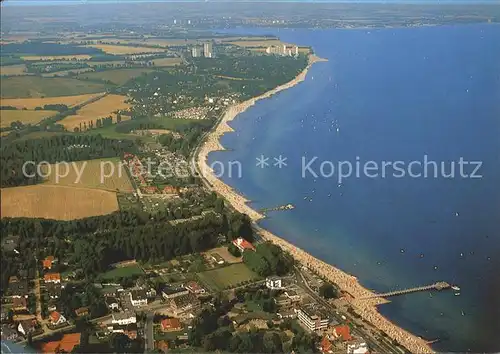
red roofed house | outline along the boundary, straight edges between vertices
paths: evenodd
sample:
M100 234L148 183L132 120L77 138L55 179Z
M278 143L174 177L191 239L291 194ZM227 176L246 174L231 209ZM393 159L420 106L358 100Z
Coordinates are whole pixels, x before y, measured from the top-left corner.
M200 286L197 282L193 281L190 281L185 284L185 288L189 290L192 293L197 295L200 294L205 294L206 292L204 288Z
M47 283L59 283L61 282L61 278L60 273L48 273L44 275L44 281Z
M58 312L56 311L52 311L54 312L51 312L49 317L49 321L52 326L57 326L62 324L66 322L66 321L65 317Z
M169 185L168 185L163 188L163 194L177 194L178 192L177 188Z
M43 268L46 269L51 269L55 258L53 257L55 256L48 256L42 261L43 265Z
M161 321L161 327L163 332L167 332L180 330L182 328L179 319L175 318L169 318Z
M325 335L322 340L320 344L320 351L324 354L326 354L333 353L334 349L334 347L331 341L330 340L328 335Z
M353 339L351 335L350 334L350 330L349 326L345 325L338 325L340 326L335 326L333 330L333 335L334 335L336 339L341 339L344 341L350 341Z
M240 237L236 239L231 242L243 253L246 250L255 250L255 248L251 243L244 239Z
M81 333L72 333L70 334L64 334L61 340L49 342L42 345L41 349L43 353L57 353L64 352L71 353L75 347L80 344Z
M147 194L154 194L158 192L158 190L156 186L147 186L142 188L142 191Z

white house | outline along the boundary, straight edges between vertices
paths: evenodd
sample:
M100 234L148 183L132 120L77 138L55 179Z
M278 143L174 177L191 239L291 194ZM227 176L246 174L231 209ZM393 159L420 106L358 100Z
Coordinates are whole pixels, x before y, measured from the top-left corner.
M354 342L356 343L347 344L347 354L365 354L369 352L369 350L368 346L366 342L359 340L361 341Z
M136 316L134 312L130 311L124 311L126 312L122 312L114 313L112 315L112 324L125 325L133 323L136 323Z
M146 306L147 304L147 298L146 291L142 290L132 290L129 295L131 300L132 305L135 307Z
M110 310L118 310L119 308L119 303L116 297L106 297L105 300L105 302L107 306Z
M270 289L281 289L283 288L282 279L278 277L267 277L266 280L266 287Z

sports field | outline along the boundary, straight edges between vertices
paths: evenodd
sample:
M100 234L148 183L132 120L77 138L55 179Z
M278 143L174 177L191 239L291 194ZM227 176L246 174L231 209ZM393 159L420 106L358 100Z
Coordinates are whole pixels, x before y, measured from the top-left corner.
M101 83L97 83L79 80L71 78L47 78L31 76L15 76L3 78L0 83L1 89L1 98L19 98L64 96L86 94L106 91L107 85Z
M123 85L130 80L143 74L144 73L149 73L155 70L144 68L131 68L129 69L125 68L123 69L115 69L97 72L82 73L77 77L83 79L98 80L109 81L112 83L119 85Z
M111 213L119 209L116 194L112 192L95 189L48 185L34 185L0 189L1 203L1 217L18 217L41 218L61 220L71 220L94 216L102 215Z
M63 104L69 107L73 107L74 106L90 100L104 93L98 93L96 94L90 94L67 96L36 98L23 98L1 99L0 103L3 106L12 106L21 109L26 108L24 109L32 110L38 107L43 107L44 105L55 104Z
M91 47L99 49L108 54L119 55L133 54L146 53L152 53L163 52L166 50L162 48L136 47L132 46L112 45L104 44L90 44L85 47Z
M80 123L82 126L83 131L84 122L88 126L91 121L95 124L96 120L99 118L113 117L113 121L116 121L116 114L112 112L119 110L127 110L131 105L125 102L127 96L115 95L108 95L94 102L84 106L78 110L76 115L72 115L65 118L61 121L59 123L63 125L67 130L72 131L76 128L80 128ZM124 121L131 118L128 116L122 115L122 120Z
M31 110L0 110L0 127L5 127L10 126L11 122L20 121L24 124L35 124L46 118L54 115L58 113L57 111L43 110L37 110L39 111Z
M115 268L106 272L106 273L100 275L100 278L104 280L109 280L117 278L125 277L129 277L137 275L142 275L145 273L139 265L135 264L130 266L125 267Z
M49 167L45 166L41 169L43 173L48 175L44 185L54 185L81 188L101 189L116 192L133 192L133 188L125 169L127 167L121 167L119 158L113 158L111 159L100 159L72 162L67 166L62 164L58 165L53 164Z
M213 290L218 291L232 288L237 286L246 281L258 280L259 276L253 272L243 263L236 263L238 264L233 264L226 267L211 270L204 272L198 274L200 280Z

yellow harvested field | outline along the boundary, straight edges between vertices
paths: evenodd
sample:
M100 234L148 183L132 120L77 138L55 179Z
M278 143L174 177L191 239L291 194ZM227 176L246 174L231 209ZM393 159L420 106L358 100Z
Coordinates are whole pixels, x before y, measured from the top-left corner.
M166 50L162 48L135 47L131 46L113 45L101 44L91 44L84 47L91 47L95 48L100 49L106 53L116 55L132 54L147 53L152 53L163 52Z
M35 124L46 118L54 115L58 113L57 111L53 111L39 110L38 111L32 110L0 110L0 127L5 127L10 126L11 122L20 121L24 124Z
M20 64L16 65L0 66L0 75L3 76L26 75L30 75L25 71L26 69L26 65L24 64Z
M25 108L29 110L33 110L37 107L42 107L48 104L64 104L71 107L78 105L95 98L104 94L102 93L97 93L95 94L88 94L68 96L49 97L41 98L15 98L1 99L0 102L2 106L12 106L21 109Z
M39 185L5 188L0 190L1 208L1 217L19 217L40 218L62 220L71 220L94 216L109 214L119 209L116 193L97 189L79 188L62 186L46 185Z
M126 166L123 166L118 158L110 159L100 159L71 162L67 164L53 164L49 166L44 165L41 170L46 178L44 185L53 185L80 188L86 188L106 190L114 192L133 192L133 188L126 171Z
M84 106L79 110L78 110L76 115L68 116L58 123L62 124L67 129L71 131L80 127L80 122L82 125L87 124L91 121L95 124L96 119L101 118L105 118L111 116L113 117L113 121L116 122L116 114L112 112L119 110L126 110L130 108L130 104L126 103L125 104L126 96L118 95L108 95L90 104ZM122 120L127 120L131 117L122 115Z
M20 57L24 60L29 61L39 61L46 60L44 61L61 60L87 60L91 58L91 56L89 55L85 55L82 54L78 55L71 55L51 56L24 56Z
M182 60L179 58L161 58L159 59L153 59L152 61L156 67L165 67L178 65L182 63Z

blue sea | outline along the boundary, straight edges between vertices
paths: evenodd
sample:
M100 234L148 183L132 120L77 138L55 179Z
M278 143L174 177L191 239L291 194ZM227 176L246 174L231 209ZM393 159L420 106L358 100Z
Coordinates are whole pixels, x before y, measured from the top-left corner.
M392 299L391 303L380 307L380 312L404 328L429 340L440 339L433 347L441 351L500 351L500 155L500 25L473 25L366 30L318 30L238 29L231 32L277 35L287 42L311 46L318 55L330 61L314 64L303 83L258 103L237 117L231 124L235 132L224 135L221 142L229 151L211 153L210 162L240 161L242 173L239 178L233 169L231 178L227 168L222 179L245 195L256 209L291 203L297 207L291 211L270 213L261 225L314 255L356 276L365 287L379 292L446 281L461 288L459 297L452 291L416 293ZM387 167L383 178L380 165L384 162L400 161L407 169L404 177ZM338 169L341 163L345 175L348 161L355 168L358 161L361 172L339 180ZM427 179L419 168L425 160L437 162L437 179L432 164L428 168ZM263 168L255 166L260 155L269 158ZM280 155L285 159L286 166L274 166ZM451 176L451 162L455 162L455 175ZM305 167L315 156L309 170ZM368 176L362 168L368 165ZM379 174L375 177L375 164Z

